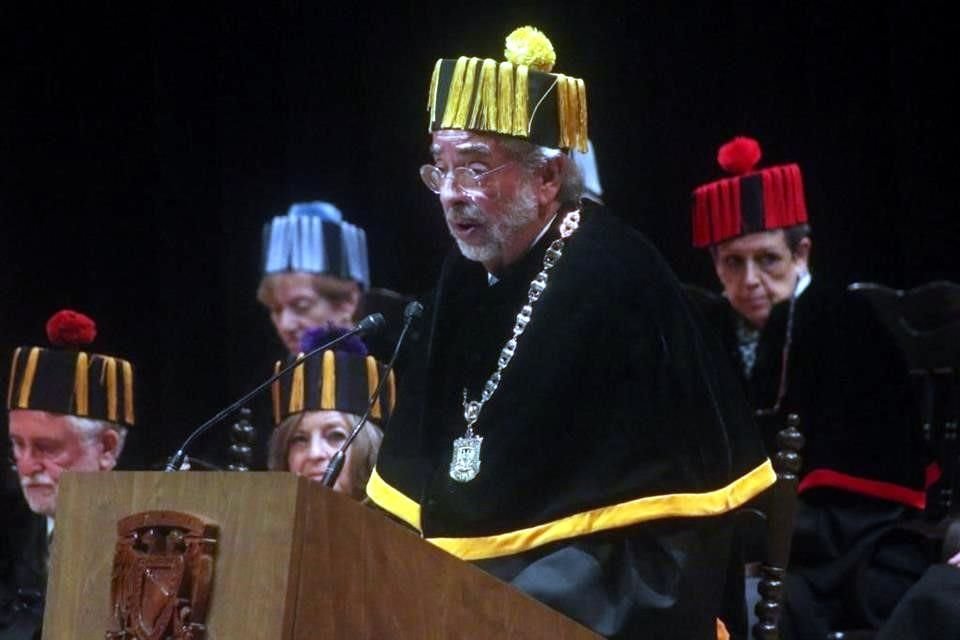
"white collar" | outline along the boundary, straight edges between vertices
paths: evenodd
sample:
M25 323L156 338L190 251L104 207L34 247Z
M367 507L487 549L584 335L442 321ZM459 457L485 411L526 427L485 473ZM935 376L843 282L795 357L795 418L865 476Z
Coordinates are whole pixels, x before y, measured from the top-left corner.
M798 297L809 287L812 281L812 276L808 270L802 275L798 279L795 291L795 296Z

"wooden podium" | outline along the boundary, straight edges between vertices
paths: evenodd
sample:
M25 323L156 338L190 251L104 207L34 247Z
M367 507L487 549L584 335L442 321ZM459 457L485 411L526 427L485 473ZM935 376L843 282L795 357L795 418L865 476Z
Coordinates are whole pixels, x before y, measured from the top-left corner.
M434 547L381 514L291 473L214 473L106 472L65 474L61 482L42 637L48 640L98 640L117 628L111 602L111 586L118 535L118 521L133 514L158 510L186 513L210 521L218 527L205 636L209 640L363 638L379 639L518 638L582 639L599 637L580 625L474 567Z

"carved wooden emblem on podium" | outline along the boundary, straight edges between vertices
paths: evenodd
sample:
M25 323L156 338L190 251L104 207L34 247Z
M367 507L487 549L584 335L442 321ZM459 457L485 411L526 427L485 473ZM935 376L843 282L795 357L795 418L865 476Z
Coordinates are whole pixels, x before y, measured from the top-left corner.
M212 580L217 526L189 514L169 511L148 511L129 516L118 521L118 537L114 559L111 588L112 614L115 630L107 631L105 640L203 640L206 633L205 621Z

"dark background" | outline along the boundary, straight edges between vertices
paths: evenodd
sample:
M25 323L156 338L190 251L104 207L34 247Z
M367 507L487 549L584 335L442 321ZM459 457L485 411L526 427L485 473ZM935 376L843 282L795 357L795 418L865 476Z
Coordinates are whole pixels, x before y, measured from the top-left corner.
M556 70L586 79L592 129L608 205L655 241L682 279L712 286L709 259L689 247L689 191L718 176L715 149L734 134L747 133L762 141L766 163L798 161L804 172L814 233L814 276L841 283L864 278L904 288L935 278L960 279L954 252L957 239L952 93L957 90L957 27L942 4L908 3L764 2L558 3L393 3L390 10L374 10L369 3L316 3L262 7L200 3L181 13L166 3L110 3L71 9L46 5L0 7L0 221L0 293L0 351L6 359L17 344L45 344L43 324L54 310L70 306L96 318L100 331L95 350L127 356L138 368L139 418L126 467L157 463L173 449L184 433L266 375L280 347L254 295L259 278L260 226L295 200L328 199L368 232L374 284L413 294L429 287L448 242L438 205L420 183L415 171L427 158L425 101L434 59L464 54L502 59L502 39L513 27L533 23L549 34L559 55Z

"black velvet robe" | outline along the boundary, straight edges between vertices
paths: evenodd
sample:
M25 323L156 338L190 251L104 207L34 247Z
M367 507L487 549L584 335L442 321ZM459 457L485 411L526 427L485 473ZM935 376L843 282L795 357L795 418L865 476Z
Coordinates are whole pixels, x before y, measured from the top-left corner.
M476 428L483 439L479 477L465 484L448 477L454 439L464 434L462 391L465 386L474 399L492 371L549 243L559 236L555 227L491 287L481 265L456 256L446 261L437 290L429 300L424 326L400 387L397 410L387 430L376 469L367 490L371 501L416 529L431 542L479 566L600 633L611 638L714 638L731 546L726 514L770 485L775 478L746 406L707 350L673 274L644 238L599 209L583 210L580 228L568 242L493 398L485 406Z
M946 564L937 564L928 568L920 580L907 592L877 636L875 640L946 640L960 638L960 569Z
M18 487L9 486L2 497L3 515L0 530L0 640L30 640L40 637L47 573L47 541L46 518L29 512Z
M788 579L786 614L782 626L786 637L822 640L830 630L878 627L927 564L926 541L897 527L925 508L927 457L922 445L904 361L892 339L863 300L821 285L815 280L795 301L792 339L788 357L787 386L778 414L759 420L770 455L776 453L775 433L784 426L787 413L798 413L805 442L799 490L800 494ZM690 289L709 323L718 329L721 340L755 409L773 408L777 400L790 302L776 304L758 342L755 368L749 378L745 375L736 332L738 317L725 298Z
M850 294L841 294L815 280L796 300L786 391L779 413L771 419L759 421L769 450L775 452L775 433L784 426L786 413L798 413L801 419L800 429L806 438L800 494L819 488L837 489L921 509L925 506L925 461L905 362L888 332L881 326L866 302ZM760 337L755 368L749 379L744 375L736 334L737 315L724 298L716 296L700 299L707 319L717 329L754 408L763 409L775 405L781 376L781 364L790 302L776 304Z

